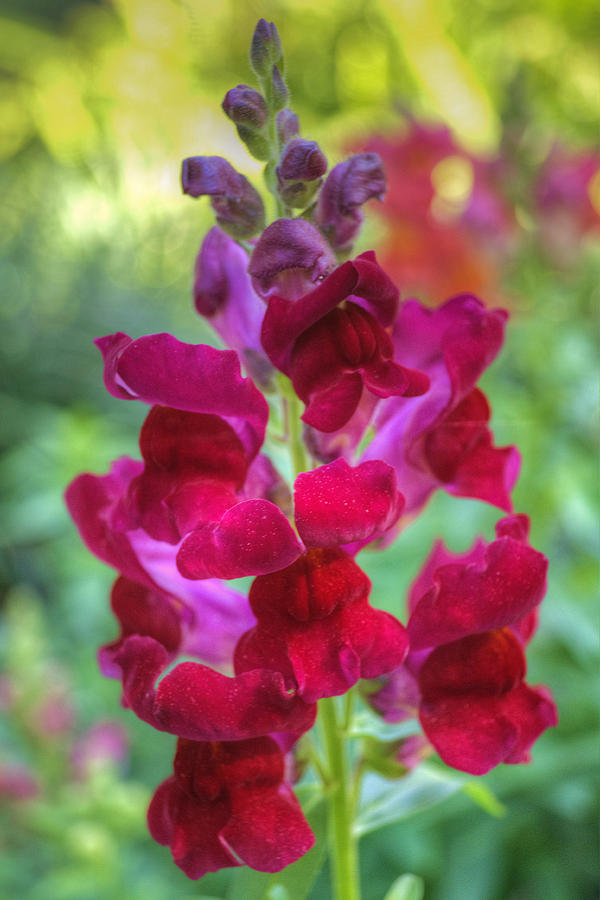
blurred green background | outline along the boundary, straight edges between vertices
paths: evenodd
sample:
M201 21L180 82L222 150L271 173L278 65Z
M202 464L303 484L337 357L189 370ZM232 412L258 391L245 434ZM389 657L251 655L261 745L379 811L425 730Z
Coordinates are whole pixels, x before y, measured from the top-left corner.
M230 873L209 876L200 887L188 881L145 833L145 808L155 785L169 773L174 739L150 730L119 708L119 685L99 676L95 649L116 634L106 600L113 574L84 551L62 505L63 488L80 470L105 471L113 457L135 451L143 409L116 401L104 392L94 337L120 329L134 335L169 329L184 341L212 341L209 329L191 312L190 285L194 255L211 220L207 205L181 196L177 177L182 156L221 153L252 178L260 173L219 108L226 89L251 79L246 50L257 17L276 21L286 50L289 84L305 137L317 139L333 163L374 132L396 130L404 113L449 124L457 140L473 153L510 152L526 154L532 166L556 140L577 151L597 142L597 54L599 27L596 0L540 0L524 5L513 0L351 0L274 2L3 0L0 24L0 264L2 353L0 439L2 624L0 802L0 895L28 900L154 900L226 893ZM530 654L529 682L550 684L558 702L561 725L541 738L530 766L501 768L483 779L507 807L505 817L492 817L462 792L403 823L367 836L362 845L364 900L378 900L403 870L424 876L427 900L586 900L597 896L597 627L594 605L598 590L597 337L600 261L597 240L585 236L568 266L543 251L524 207L522 241L502 277L513 315L504 352L483 380L492 403L497 444L518 443L525 461L514 501L533 518L532 542L552 559L549 592ZM439 495L391 551L363 560L374 581L374 602L402 614L404 592L436 534L456 549L465 549L479 531L490 537L498 514L484 505ZM84 775L73 772L74 746L95 722L118 722L129 738L129 754L112 764L102 752ZM364 250L385 234L385 220L372 218L360 242ZM312 900L327 900L326 876L313 889ZM16 789L15 765L27 767Z

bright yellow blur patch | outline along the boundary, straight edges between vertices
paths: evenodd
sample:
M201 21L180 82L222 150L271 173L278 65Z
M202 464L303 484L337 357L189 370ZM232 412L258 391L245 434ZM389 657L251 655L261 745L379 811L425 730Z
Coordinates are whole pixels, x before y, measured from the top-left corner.
M431 206L432 213L439 221L447 221L461 214L466 207L472 192L474 180L473 166L469 160L457 155L451 155L440 161L431 172L431 180L436 193Z
M476 74L449 36L445 33L435 0L388 0L389 11L401 37L406 58L434 110L457 134L463 144L473 151L482 153L489 152L497 147L500 133L500 123L487 94Z

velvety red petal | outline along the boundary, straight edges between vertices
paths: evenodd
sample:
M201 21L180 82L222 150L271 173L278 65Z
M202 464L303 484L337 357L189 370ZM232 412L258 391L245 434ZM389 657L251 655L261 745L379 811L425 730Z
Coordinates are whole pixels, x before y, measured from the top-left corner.
M249 378L241 378L238 356L233 350L221 351L207 345L195 345L184 343L165 333L145 336L126 342L127 335L119 333L101 338L96 341L105 361L105 382L108 390L116 397L140 400L151 405L159 405L192 412L215 414L221 416L231 423L242 441L249 457L254 457L263 442L268 416L268 404Z
M520 453L514 446L499 448L493 446L491 433L487 429L481 439L466 458L462 460L456 471L453 481L445 486L449 493L458 496L475 498L492 504L508 512L512 511L513 506L510 494L518 478L521 461Z
M295 483L294 495L296 524L301 537L307 547L331 547L378 537L396 522L403 508L403 497L397 490L395 473L391 467L380 461L366 462L352 469L342 458L331 463L298 476Z
M529 761L529 749L543 731L558 724L558 717L556 708L549 690L544 687L531 688L527 684L523 684L506 696L503 709L505 714L514 722L518 724L519 730L517 742L509 755L503 761L510 764L516 764Z
M422 597L434 587L434 576L437 570L443 566L450 565L465 565L472 564L481 567L487 545L482 538L478 538L470 549L462 553L454 553L448 550L442 540L437 540L417 576L411 585L408 597L408 611L410 615L415 609Z
M184 539L177 556L178 569L184 577L193 579L215 577L227 579L268 573L286 567L300 555L303 549L287 519L278 507L266 500L257 499L243 501L229 509L214 526L207 526L191 533Z
M78 476L68 487L65 493L66 505L79 531L81 538L90 551L100 559L118 570L124 575L132 580L150 587L157 587L141 564L126 532L117 530L111 526L116 504L126 492L132 480L142 472L143 463L124 457L113 463L110 473L104 476L98 476L87 473Z
M426 735L444 762L453 768L475 775L483 775L509 757L517 745L519 729L503 712L502 698L470 694L443 699L421 706L419 717Z
M504 695L521 683L526 671L526 662L520 643L510 629L506 628L473 635L436 647L429 655L418 672L419 687L424 703L434 702L452 695L475 694L492 697Z
M351 418L359 404L363 390L362 377L357 373L349 373L341 376L331 387L313 394L301 418L305 423L322 432L329 433L339 430Z
M181 789L173 777L161 784L153 796L148 812L148 824L151 836L160 844L171 847L174 862L190 879L198 879L207 873L241 865L220 838L221 830L229 818L229 806L227 802L200 803Z
M99 659L102 672L109 677L120 677L120 668L114 664L113 657L122 645L125 638L133 634L152 637L162 644L169 654L178 652L182 639L182 626L181 619L170 598L161 592L152 590L123 577L119 577L113 586L111 594L111 607L121 627L121 634L117 640L99 649Z
M266 872L277 872L302 857L315 843L314 836L291 789L282 784L278 789L267 790L258 788L232 794L232 816L220 834L227 847L231 847L235 854L253 869Z
M225 676L201 664L189 662L181 663L164 676L155 689L155 683L168 663L168 656L164 648L150 637L132 636L125 641L115 660L122 670L124 700L137 716L157 729L194 741L234 741L257 737L271 732L288 731L300 734L312 727L317 710L296 695L287 691L281 674L273 671L252 670L233 677Z
M528 545L507 536L491 543L486 549L484 564L450 565L441 567L434 575L434 587L422 597L414 609L407 626L412 650L418 650L456 640L467 635L516 624L531 612L542 601L546 588L547 559Z
M319 286L299 300L292 302L276 297L270 297L262 326L261 337L263 348L275 366L289 375L289 355L294 343L301 333L317 322L352 293L357 281L357 273L351 262L347 262L333 271Z

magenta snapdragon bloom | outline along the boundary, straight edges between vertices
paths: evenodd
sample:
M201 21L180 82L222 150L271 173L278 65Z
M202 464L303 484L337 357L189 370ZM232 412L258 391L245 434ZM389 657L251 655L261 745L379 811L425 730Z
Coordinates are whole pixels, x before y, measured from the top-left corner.
M294 389L306 405L302 420L320 431L333 432L345 425L355 412L365 390L378 397L421 395L428 389L429 378L421 372L406 368L394 359L394 347L386 328L392 324L398 308L398 291L376 262L374 253L368 252L339 267L309 293L293 302L277 296L270 296L262 328L262 344L273 364L291 378Z
M174 861L190 879L198 879L208 872L246 864L259 871L276 872L295 861L307 852L314 843L314 836L303 815L299 804L284 777L284 755L273 738L266 737L232 742L197 742L179 739L174 764L174 774L160 785L154 795L148 813L148 823L151 835L160 844L170 846Z
M402 303L393 331L395 355L411 366L422 370L430 378L430 389L423 396L412 398L390 398L377 404L372 420L375 435L360 458L385 460L395 468L400 488L406 499L406 513L415 514L422 508L434 490L442 487L452 495L480 499L510 512L512 508L510 493L518 476L520 457L515 447L495 448L489 427L490 409L484 394L476 386L477 379L496 356L502 344L506 314L503 310L487 310L478 299L469 295L461 295L432 310L412 300ZM343 434L337 444L344 447Z
M140 441L144 465L127 459L117 463L112 480L90 475L80 476L67 491L68 506L90 549L129 578L144 584L143 572L153 570L156 557L172 556L167 546L177 547L185 535L194 530L202 533L202 554L196 557L204 578L230 578L277 569L290 563L303 550L283 511L266 497L279 495L283 484L267 457L259 456L269 411L265 400L249 379L242 378L236 353L201 345L184 344L167 334L146 336L135 341L120 333L98 341L105 359L105 383L112 394L127 399L138 399L154 405L142 429Z
M557 722L555 706L547 688L532 688L525 684L526 664L523 650L535 631L537 608L546 590L547 559L527 542L529 520L522 514L499 521L496 540L488 544L479 539L467 553L454 555L439 541L413 585L409 597L410 616L407 628L411 650L406 662L369 701L391 722L418 715L427 738L448 765L471 774L483 774L501 762L516 763L528 761L530 747L544 730Z

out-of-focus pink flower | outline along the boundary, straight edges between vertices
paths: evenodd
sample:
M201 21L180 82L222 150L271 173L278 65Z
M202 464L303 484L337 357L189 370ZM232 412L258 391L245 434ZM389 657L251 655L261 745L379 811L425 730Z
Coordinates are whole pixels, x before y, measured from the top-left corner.
M0 764L0 800L7 802L19 802L32 799L40 794L40 786L37 780L26 766L18 764Z
M411 121L407 129L399 135L372 138L365 147L381 156L388 179L388 189L381 213L388 223L389 231L379 253L384 266L405 296L414 294L436 305L452 294L467 291L496 299L500 296L500 265L508 259L513 250L517 228L515 215L505 195L506 163L500 158L486 159L475 157L459 145L446 127Z
M536 221L543 247L552 261L566 267L574 264L581 250L581 242L585 236L600 233L600 153L596 151L571 151L556 144L544 162L534 187L534 197Z
M89 778L93 771L99 767L108 764L118 765L126 759L129 751L129 741L126 730L120 723L113 721L102 721L96 723L77 739L74 743L71 750L71 762L76 779L83 780Z

